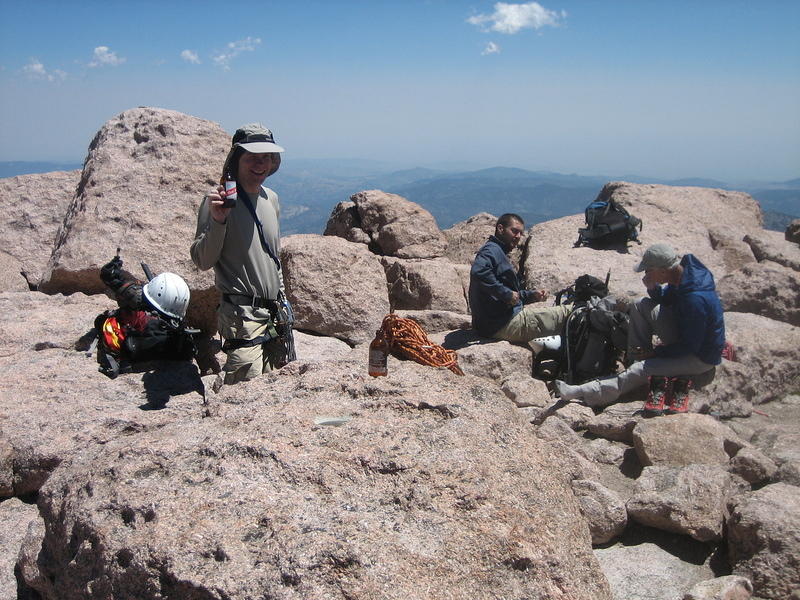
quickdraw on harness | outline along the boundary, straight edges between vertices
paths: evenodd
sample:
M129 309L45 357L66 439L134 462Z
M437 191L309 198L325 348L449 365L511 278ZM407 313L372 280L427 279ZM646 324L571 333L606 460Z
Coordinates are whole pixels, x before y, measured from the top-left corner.
M458 357L454 350L446 349L430 341L421 326L411 319L403 318L391 313L384 317L380 331L386 341L390 350L402 357L410 359L424 365L447 368L458 375L465 375L458 364Z

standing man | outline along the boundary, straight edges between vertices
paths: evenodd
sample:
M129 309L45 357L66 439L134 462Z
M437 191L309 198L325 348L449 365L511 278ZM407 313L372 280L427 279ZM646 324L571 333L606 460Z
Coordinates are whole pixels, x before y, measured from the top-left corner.
M591 406L604 406L616 400L620 395L650 382L650 393L644 408L645 413L660 414L664 412L677 413L688 411L688 391L692 377L709 371L720 363L725 342L723 311L716 290L712 273L691 253L680 257L670 245L659 243L648 248L634 271L645 273L642 281L649 293L631 308L628 341L628 353L636 362L618 375L573 386L561 381L555 381L557 393L564 400L579 399ZM653 335L660 337L661 345L653 346Z
M216 288L222 293L218 312L218 328L225 341L223 349L228 357L224 366L224 382L228 384L253 378L278 366L280 350L276 328L276 319L284 287L279 261L280 241L278 195L261 184L279 169L283 148L275 143L272 132L259 124L247 124L238 129L232 139L232 145L223 169L223 176L235 179L237 197L234 205L227 201L225 187L221 185L207 194L200 207L195 238L191 246L191 258L201 271L214 267Z
M524 230L524 222L518 214L506 213L497 219L495 232L476 254L470 273L469 297L473 327L480 335L515 342L527 342L535 338L559 334L571 308L564 306L537 308L525 305L547 299L547 290L521 290L518 274L506 256L518 245Z

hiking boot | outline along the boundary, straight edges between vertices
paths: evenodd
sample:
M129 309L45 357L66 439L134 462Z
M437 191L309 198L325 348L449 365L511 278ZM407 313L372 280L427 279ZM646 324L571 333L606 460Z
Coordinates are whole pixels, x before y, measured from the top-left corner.
M733 362L737 362L737 357L735 348L730 341L726 341L723 347L722 354L722 358Z
M687 413L689 406L689 391L692 385L692 379L685 377L675 377L670 380L672 392L667 399L666 413L670 414Z
M643 410L646 416L653 416L662 415L664 412L665 403L668 397L671 397L671 380L663 376L650 376L649 381L650 389L647 400L644 405Z

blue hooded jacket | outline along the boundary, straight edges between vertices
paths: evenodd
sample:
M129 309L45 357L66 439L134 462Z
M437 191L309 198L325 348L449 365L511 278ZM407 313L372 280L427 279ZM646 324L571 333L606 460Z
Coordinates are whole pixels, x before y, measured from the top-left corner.
M704 362L711 365L720 364L722 351L725 343L725 331L723 310L716 291L712 273L692 254L686 254L680 261L683 271L680 282L677 287L672 285L658 286L649 292L650 297L661 305L672 307L675 313L679 342L673 344L655 347L655 353L657 357L671 358L694 354Z
M472 265L470 275L469 298L473 328L486 337L491 337L502 328L522 309L523 305L534 301L535 292L521 289L517 273L506 255L511 249L493 234L478 251ZM514 305L508 304L515 290L519 295L519 301Z

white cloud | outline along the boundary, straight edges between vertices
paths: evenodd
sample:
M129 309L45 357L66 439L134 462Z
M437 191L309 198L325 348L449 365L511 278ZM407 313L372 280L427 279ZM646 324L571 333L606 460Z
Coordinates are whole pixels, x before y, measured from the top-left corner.
M560 20L566 18L566 11L559 12L546 9L537 2L531 2L523 4L512 4L499 2L494 5L494 13L490 15L480 14L466 19L469 23L480 27L485 31L493 31L506 34L515 34L525 28L538 29L547 26L558 26Z
M43 79L51 82L58 81L62 81L66 78L67 73L58 69L48 71L42 63L37 58L31 58L29 63L23 67L23 71L30 77L34 79Z
M218 54L212 57L212 62L226 70L230 70L230 61L244 51L251 51L255 50L257 46L261 44L261 38L256 38L248 37L244 39L228 43L225 49Z
M497 44L493 42L489 42L485 48L482 52L481 55L499 54L501 50Z
M200 60L197 53L188 49L184 49L180 54L181 58L187 62L194 64L201 64Z
M117 57L116 53L112 51L106 46L101 46L94 48L93 53L94 57L92 61L88 63L88 67L111 66L117 66L125 62L125 58Z

